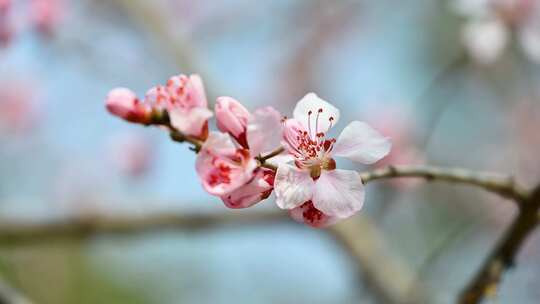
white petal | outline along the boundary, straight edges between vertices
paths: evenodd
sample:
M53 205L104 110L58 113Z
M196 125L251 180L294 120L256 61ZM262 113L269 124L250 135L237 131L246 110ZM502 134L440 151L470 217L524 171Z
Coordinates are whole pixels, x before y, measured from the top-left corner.
M384 137L378 132L365 123L358 121L353 121L342 131L335 144L333 150L333 155L348 158L354 161L366 164L371 164L381 159L388 154L391 148L391 144L389 139Z
M331 126L335 125L339 121L340 115L340 111L331 104L321 99L314 93L309 93L297 103L293 113L294 118L302 123L306 130L310 131L314 138L318 132L326 133ZM321 113L318 112L322 109ZM310 111L312 115L309 115Z
M313 203L315 207L326 215L344 218L351 216L362 208L365 197L364 187L361 178L357 172L349 170L341 170L337 169L330 171L323 171L321 175L317 181L313 197Z
M275 192L277 198L276 202L279 207L283 209L292 209L301 205L311 199L313 190L315 184L313 180L310 176L309 172L301 170L291 165L287 164L279 167L277 171L274 183Z
M271 152L281 146L281 139L282 131L281 114L271 107L265 107L255 111L248 122L247 133L247 139L252 155L257 155L261 153Z
M509 31L505 25L498 20L494 19L489 21L471 22L464 28L462 36L464 45L471 56L480 64L489 64L494 62L500 56L507 44L509 39Z

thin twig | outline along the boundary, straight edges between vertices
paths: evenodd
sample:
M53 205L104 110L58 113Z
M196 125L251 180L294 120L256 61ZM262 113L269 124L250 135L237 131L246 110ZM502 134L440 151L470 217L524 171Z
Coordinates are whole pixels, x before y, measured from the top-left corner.
M259 165L262 167L276 171L277 171L277 167L267 162L270 159L279 155L285 151L286 150L282 147L280 147L278 148L272 152L264 156L260 156L256 158L259 162Z
M369 172L361 173L361 177L364 183L367 183L376 180L383 179L409 177L423 178L428 181L444 181L454 183L465 184L482 188L487 191L498 194L506 198L510 198L519 201L523 200L527 195L527 191L514 182L513 177L495 173L479 172L458 168L445 168L430 166L390 166L385 168L376 170Z
M488 256L477 273L461 293L459 300L459 304L476 304L481 302L484 298L495 294L502 279L503 273L514 265L515 258L527 237L534 231L539 222L540 196L540 184L536 188L520 205L519 212L507 231Z

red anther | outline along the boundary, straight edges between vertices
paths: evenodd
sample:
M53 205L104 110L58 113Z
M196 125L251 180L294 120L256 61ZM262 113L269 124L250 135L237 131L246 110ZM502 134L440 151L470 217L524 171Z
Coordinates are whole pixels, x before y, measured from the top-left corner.
M318 113L322 113L323 111L323 109L321 107L318 111Z

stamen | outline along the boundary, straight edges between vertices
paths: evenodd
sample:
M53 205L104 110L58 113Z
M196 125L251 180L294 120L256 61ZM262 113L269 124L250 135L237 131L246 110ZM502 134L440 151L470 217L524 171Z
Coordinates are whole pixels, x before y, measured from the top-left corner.
M308 111L308 129L310 137L311 137L311 117L312 111L310 111L312 110Z
M316 118L316 128L315 132L318 133L319 133L318 128L318 124L320 113L324 112L323 111L323 110L321 107L318 111Z
M332 128L334 119L335 118L331 116L329 119L330 123L329 129Z

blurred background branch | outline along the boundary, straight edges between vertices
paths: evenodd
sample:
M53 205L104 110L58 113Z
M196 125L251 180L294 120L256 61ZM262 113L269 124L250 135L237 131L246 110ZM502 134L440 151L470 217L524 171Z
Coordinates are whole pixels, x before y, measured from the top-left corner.
M4 280L0 278L0 303L3 304L33 304L33 302L29 300L26 296L20 293L20 292L13 288Z

